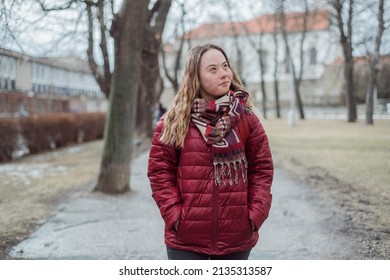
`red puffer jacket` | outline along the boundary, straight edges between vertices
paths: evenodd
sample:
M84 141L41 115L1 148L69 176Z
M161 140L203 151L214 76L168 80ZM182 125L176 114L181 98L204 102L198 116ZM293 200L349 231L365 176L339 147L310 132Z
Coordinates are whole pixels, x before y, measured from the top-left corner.
M258 230L268 216L272 198L270 191L273 177L273 163L267 137L259 120L254 114L247 114L250 133L246 141L245 147L248 164L248 179L246 183L240 177L239 184L216 186L214 180L214 170L210 145L206 144L197 127L191 121L184 147L178 151L172 146L164 144L159 140L163 125L163 121L159 121L156 126L149 157L148 174L152 190L152 195L155 200L165 222L165 244L172 248L212 255L226 254L248 250L256 245L258 238ZM180 219L178 230L174 230L174 223ZM253 232L251 222L252 220L256 228Z

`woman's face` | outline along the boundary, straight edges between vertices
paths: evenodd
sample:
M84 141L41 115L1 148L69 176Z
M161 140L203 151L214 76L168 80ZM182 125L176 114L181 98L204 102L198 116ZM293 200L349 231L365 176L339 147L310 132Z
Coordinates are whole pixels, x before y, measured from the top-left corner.
M203 54L201 58L199 67L200 89L200 94L203 99L210 100L214 100L226 94L229 90L231 83L232 77L232 73L224 56L221 52L215 49L209 49Z

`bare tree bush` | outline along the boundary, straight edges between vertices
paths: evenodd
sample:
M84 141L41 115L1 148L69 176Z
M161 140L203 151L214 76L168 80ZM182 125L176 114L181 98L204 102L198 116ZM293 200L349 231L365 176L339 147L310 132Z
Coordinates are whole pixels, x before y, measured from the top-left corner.
M382 37L385 30L384 13L385 8L384 5L384 0L379 0L378 6L376 4L377 12L377 23L376 34L374 34L375 38L367 37L368 41L374 41L374 48L370 50L367 46L367 54L369 65L369 79L366 96L366 124L370 125L374 125L373 113L374 115L374 92L378 90L378 85L379 61L381 47L382 41Z
M354 67L353 50L353 43L352 38L353 30L354 0L342 1L344 0L329 0L329 4L333 7L336 17L339 33L339 37L340 43L342 47L344 56L344 76L346 84L346 100L348 112L347 117L348 122L355 122L357 119L357 108L356 99L354 91L354 80L353 71Z

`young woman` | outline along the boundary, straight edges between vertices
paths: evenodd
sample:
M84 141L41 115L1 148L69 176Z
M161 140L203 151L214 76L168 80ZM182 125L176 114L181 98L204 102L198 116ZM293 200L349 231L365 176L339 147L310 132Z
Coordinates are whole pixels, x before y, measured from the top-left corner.
M172 106L156 125L149 157L148 172L153 197L165 222L165 241L167 248L168 259L248 259L251 248L256 245L258 238L258 230L268 216L272 198L270 191L273 178L273 164L268 140L262 125L252 110L253 104L251 96L243 90L243 86L235 72L231 69L229 61L225 53L220 47L208 44L190 49L185 67L183 79Z

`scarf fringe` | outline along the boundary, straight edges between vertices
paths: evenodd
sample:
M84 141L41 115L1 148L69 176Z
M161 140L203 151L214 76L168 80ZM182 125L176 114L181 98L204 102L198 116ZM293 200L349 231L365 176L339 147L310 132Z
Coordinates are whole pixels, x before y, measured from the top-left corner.
M226 185L226 180L228 179L230 187L232 184L233 186L233 174L234 172L234 183L237 185L239 181L239 172L244 183L245 182L247 181L247 161L245 157L244 158L237 160L233 162L225 163L220 163L214 162L214 176L215 182L217 186ZM232 171L233 168L233 172Z
M249 95L244 91L239 90L237 91L230 91L223 96L215 100L207 100L199 98L195 99L191 109L191 119L198 128L206 143L211 145L211 152L213 157L215 182L216 186L226 185L229 181L229 185L238 184L240 175L245 183L247 180L247 163L245 153L245 144L241 143L239 132L235 127L242 114L245 114L245 103Z

